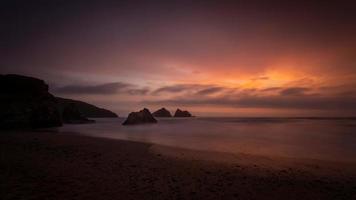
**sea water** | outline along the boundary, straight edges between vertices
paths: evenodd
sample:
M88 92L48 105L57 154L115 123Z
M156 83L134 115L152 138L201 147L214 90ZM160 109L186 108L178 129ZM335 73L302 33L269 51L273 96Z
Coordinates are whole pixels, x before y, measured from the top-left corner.
M233 153L244 153L258 155L313 159L317 159L333 161L349 161L356 162L356 120L352 118L349 119L345 118L209 118L197 117L193 118L159 118L157 124L150 124L125 126L121 125L125 118L95 119L96 123L92 124L70 125L66 125L59 130L65 132L74 132L91 136L134 141L191 149L196 150Z

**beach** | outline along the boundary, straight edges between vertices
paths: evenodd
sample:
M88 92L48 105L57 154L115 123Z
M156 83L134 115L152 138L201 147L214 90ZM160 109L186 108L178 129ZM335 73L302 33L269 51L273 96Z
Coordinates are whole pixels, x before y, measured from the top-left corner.
M0 200L356 200L356 1L322 1L300 0L296 1L192 0L141 1L123 0L40 0L11 0L1 2L0 77Z
M230 154L190 150L145 143L104 138L91 137L69 132L43 131L32 132L1 132L0 137L0 197L5 200L10 199L175 199L356 199L356 165L352 163L318 161L316 160L288 159L242 154L228 155Z

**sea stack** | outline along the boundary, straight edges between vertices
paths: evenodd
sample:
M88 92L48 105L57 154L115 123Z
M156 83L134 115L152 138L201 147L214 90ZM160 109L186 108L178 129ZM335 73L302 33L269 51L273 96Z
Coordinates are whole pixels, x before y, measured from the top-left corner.
M191 113L190 113L187 111L183 111L179 109L177 109L174 115L174 117L192 117Z
M124 121L122 125L131 125L142 124L153 123L157 123L157 121L153 116L150 111L146 108L144 108L144 109L138 112L131 112L128 116L126 120Z
M76 105L77 104L72 103L67 105L63 108L62 115L62 119L64 123L73 124L94 123L95 122L94 120L90 120L87 118L81 113Z
M158 110L153 113L152 113L154 117L172 117L171 113L165 108L162 108Z
M48 85L42 80L35 78L18 75L8 74L10 75L0 75L0 129L15 129L38 128L57 127L62 125L60 113L57 107L57 102L54 96L48 92Z

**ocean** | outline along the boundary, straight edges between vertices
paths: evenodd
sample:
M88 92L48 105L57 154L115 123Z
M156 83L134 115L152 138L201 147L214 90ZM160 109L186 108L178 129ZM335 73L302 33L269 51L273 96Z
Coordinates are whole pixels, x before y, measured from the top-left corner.
M286 157L291 158L314 159L334 161L356 162L356 118L230 118L194 117L196 118L158 118L158 123L154 124L127 126L122 126L123 118L95 119L96 123L92 124L70 125L66 125L59 129L60 132L74 132L90 136L135 141L203 151L225 152L234 154L239 153L243 153L255 155Z

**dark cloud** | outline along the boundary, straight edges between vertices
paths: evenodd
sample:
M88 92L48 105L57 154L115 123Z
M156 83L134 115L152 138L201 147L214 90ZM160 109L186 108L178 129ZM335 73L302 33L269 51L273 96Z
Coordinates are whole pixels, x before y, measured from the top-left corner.
M354 97L347 98L339 97L331 97L313 96L297 97L275 96L266 96L262 97L258 96L247 96L239 98L235 97L228 97L224 97L208 98L203 98L199 99L195 98L184 98L170 99L159 101L145 101L144 103L152 104L157 105L168 105L181 106L186 105L190 106L203 105L222 106L227 107L254 108L266 108L283 109L287 109L328 110L349 110L356 111L356 98Z
M331 97L315 96L300 96L294 97L272 96L266 97L248 97L242 98L237 101L237 105L241 107L261 108L294 109L309 109L328 110L332 109L343 110L356 110L356 98Z
M158 90L153 91L153 94L157 94L167 92L171 93L175 93L183 91L187 88L185 85L175 85L173 86L167 86L156 89Z
M280 94L283 96L292 96L303 95L307 92L310 91L310 88L300 87L290 87L292 88L287 88L280 91Z
M207 87L212 87L209 85L191 84L178 84L176 85L166 86L159 88L152 92L153 95L157 95L163 93L179 93L184 91L188 91L199 90L203 89Z
M109 83L98 85L85 86L83 85L70 85L54 89L54 92L64 94L114 94L127 88L131 86L130 84L119 82L115 82L113 83Z
M131 95L144 95L148 94L150 90L147 88L143 88L141 89L130 89L126 90L127 93Z
M121 94L134 95L145 95L149 93L150 89L146 87L147 88L140 88L137 86L132 84L120 82L116 82L112 83L109 83L97 85L71 85L62 87L58 87L53 89L53 92L61 94L89 94L96 95L94 94L101 95Z
M274 87L268 88L258 91L278 91L278 94L268 95L255 93L255 90L235 90L232 93L229 88L219 87L210 87L191 95L182 95L172 98L159 101L146 101L142 103L158 105L187 106L198 106L205 105L229 107L242 108L261 108L284 109L293 109L316 110L331 110L352 111L356 111L356 96L349 95L349 96L339 94L330 96L320 94L316 94L312 88L300 87L288 87L290 88ZM219 95L212 97L205 94L219 92ZM200 95L198 99L196 96Z
M269 77L265 76L261 76L259 77L250 79L254 81L261 80L269 80Z
M356 110L356 97L351 95L328 95L315 93L314 88L300 87L273 87L260 90L252 89L239 90L238 88L230 88L214 86L198 85L178 85L161 88L158 90L168 91L177 93L177 97L155 101L146 101L141 103L145 104L183 106L200 106L205 105L242 108L261 108L284 109L324 110ZM182 91L190 91L196 89L196 93L184 92ZM261 91L266 92L277 92L272 94L268 93L260 93ZM209 94L218 94L210 97ZM198 90L197 88L202 88Z
M281 87L269 87L271 88L266 88L259 91L266 92L278 91L282 89Z
M226 88L220 87L212 87L205 89L201 90L196 93L198 95L208 95L217 93L224 90Z

